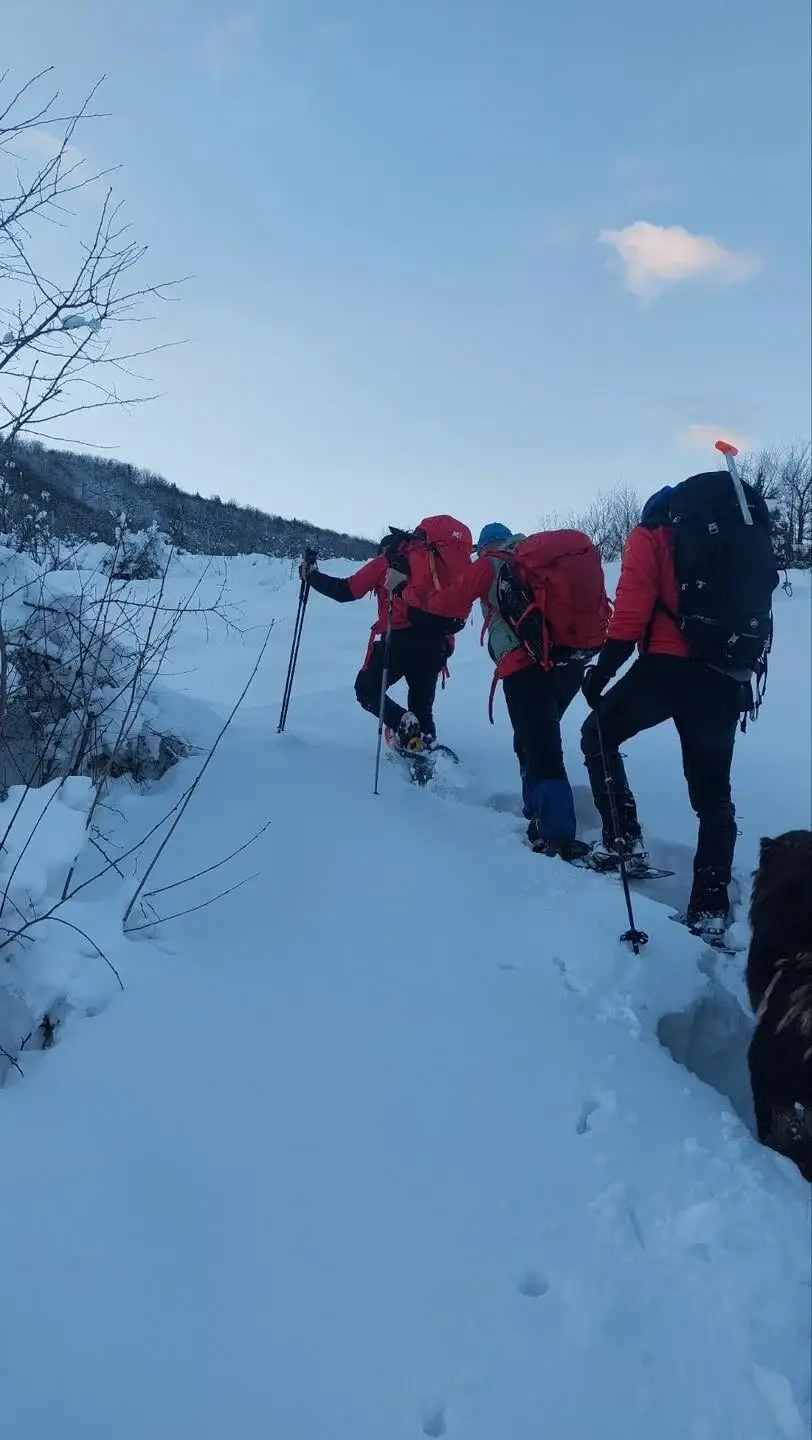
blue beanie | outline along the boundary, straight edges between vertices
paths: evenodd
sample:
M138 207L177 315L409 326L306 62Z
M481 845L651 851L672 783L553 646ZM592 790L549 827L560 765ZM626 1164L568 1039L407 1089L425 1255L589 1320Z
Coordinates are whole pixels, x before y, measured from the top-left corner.
M493 522L484 526L480 533L476 546L479 555L486 546L511 538L513 532L506 526L498 522Z
M668 505L674 488L666 485L648 499L642 509L640 523L644 526L666 522L668 515Z

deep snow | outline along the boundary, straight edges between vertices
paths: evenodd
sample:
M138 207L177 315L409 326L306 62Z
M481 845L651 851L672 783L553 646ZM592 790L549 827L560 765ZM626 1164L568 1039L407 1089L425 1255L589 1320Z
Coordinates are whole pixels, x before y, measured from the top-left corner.
M265 662L155 878L164 885L213 863L270 819L269 830L225 870L161 897L165 915L255 873L247 886L179 921L121 938L120 913L134 882L108 878L83 898L80 923L121 972L123 995L93 951L72 951L60 984L92 1020L65 1024L52 1051L29 1057L0 1093L4 1305L0 1322L0 1409L4 1433L78 1440L272 1437L276 1440L537 1440L801 1440L810 1430L810 1191L789 1163L758 1147L749 1131L743 960L719 960L667 917L686 898L694 832L674 736L664 728L629 743L628 766L655 859L678 869L676 881L636 887L637 917L652 939L638 959L617 943L626 922L618 883L532 855L522 844L515 768L502 701L487 725L488 661L477 645L478 623L464 633L437 711L442 734L465 761L433 794L410 787L395 763L383 766L381 797L372 796L375 724L356 707L351 683L365 645L370 608L311 599L286 735L275 734L298 586L287 565L258 558L231 563L231 594L247 626L242 642L189 618L156 700L172 728L201 743L212 739L252 666L265 624L277 619ZM776 641L763 716L737 744L734 785L742 833L737 856L743 890L762 834L810 823L810 579L796 576L793 599L777 594ZM173 804L199 762L185 761L144 797L120 783L107 831L123 847ZM565 719L567 755L584 829L595 824L578 751L581 700ZM198 562L185 559L172 576L173 594L194 583ZM80 816L87 797L75 781L68 807Z

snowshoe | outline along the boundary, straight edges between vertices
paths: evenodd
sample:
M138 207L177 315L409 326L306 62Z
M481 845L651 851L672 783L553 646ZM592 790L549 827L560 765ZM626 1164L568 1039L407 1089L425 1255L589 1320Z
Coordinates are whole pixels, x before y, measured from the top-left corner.
M729 918L721 915L703 914L677 913L670 914L669 919L684 926L691 934L700 939L711 948L732 957L739 953L728 944L727 934L730 923Z
M411 782L424 787L433 777L437 760L444 757L456 765L460 764L459 757L451 748L437 741L435 736L422 736L415 717L406 712L397 731L389 727L384 727L384 738L391 753L408 767Z
M426 747L430 755L438 757L443 757L451 761L455 766L461 763L459 757L453 749L434 739L426 742Z
M633 837L627 842L626 859L626 872L629 880L651 880L667 878L674 875L674 871L651 866L648 853L644 847L641 837ZM588 854L584 860L584 868L592 869L598 873L620 875L620 858L616 848L604 840L589 847Z

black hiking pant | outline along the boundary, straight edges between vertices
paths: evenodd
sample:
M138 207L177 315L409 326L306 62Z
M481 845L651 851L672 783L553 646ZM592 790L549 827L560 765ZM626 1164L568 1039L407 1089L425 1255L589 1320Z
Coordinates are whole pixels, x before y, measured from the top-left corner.
M507 676L503 682L506 705L513 730L514 750L522 773L528 772L538 779L565 777L560 727L560 721L580 688L585 670L585 661L572 660L546 671L534 665Z
M573 659L556 665L548 671L534 665L505 676L503 683L506 704L513 729L514 747L522 777L522 793L525 818L536 821L540 837L547 840L574 839L576 828L574 802L564 763L560 727L561 718L580 688L585 668L585 661Z
M433 707L438 680L449 654L448 640L446 634L408 629L392 630L387 689L405 678L407 685L407 707L417 718L424 736L435 738L436 730L433 715ZM385 655L385 637L380 637L374 643L367 665L358 673L355 683L355 695L363 709L377 716L379 712ZM406 709L387 695L384 705L384 725L396 730Z
M590 714L582 728L582 749L593 795L607 842L615 838L597 727L599 722L607 764L613 777L620 830L630 838L640 834L636 805L619 752L620 745L640 732L672 719L678 732L690 801L700 823L694 863L694 883L689 910L726 910L736 836L735 811L731 798L730 776L737 725L745 703L745 690L741 683L688 659L669 655L651 654L640 657L599 703L598 711Z

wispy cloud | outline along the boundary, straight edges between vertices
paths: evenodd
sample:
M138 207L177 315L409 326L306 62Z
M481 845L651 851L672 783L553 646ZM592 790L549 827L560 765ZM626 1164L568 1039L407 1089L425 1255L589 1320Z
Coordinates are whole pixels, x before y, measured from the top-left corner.
M694 235L682 226L669 227L656 225L646 221L637 221L621 230L604 230L600 232L599 243L610 245L615 249L625 267L627 289L644 300L653 299L670 286L704 275L709 275L728 283L740 283L753 277L760 267L757 257L730 251L711 236Z
M62 151L67 164L74 165L84 164L84 157L76 146L71 143L65 144L64 137L42 130L32 129L17 137L16 144L21 151L34 158L45 161L56 159Z
M202 67L214 78L221 78L233 73L256 30L255 16L247 12L240 12L213 23L209 26L197 50L197 58Z
M746 450L752 447L752 437L736 432L732 432L721 425L699 424L691 424L684 429L680 438L683 443L693 448L713 449L717 440L725 440L734 445L740 450Z

